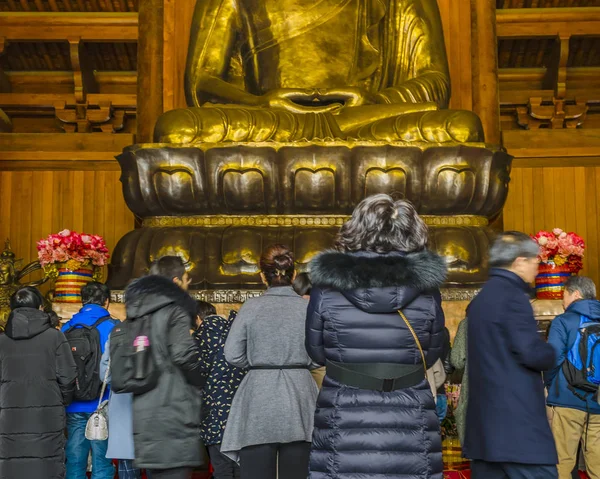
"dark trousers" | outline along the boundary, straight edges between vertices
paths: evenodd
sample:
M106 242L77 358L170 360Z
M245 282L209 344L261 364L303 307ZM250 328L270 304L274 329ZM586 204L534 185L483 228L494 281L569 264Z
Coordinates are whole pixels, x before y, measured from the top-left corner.
M277 471L280 479L306 479L308 475L308 467L311 444L307 442L295 442L293 443L265 444L243 448L240 453L240 457L241 479L277 479Z
M175 468L177 469L155 470L150 471L153 479L190 479L192 472L192 468Z
M235 462L220 452L220 445L209 445L207 448L212 466L214 470L213 475L213 479L240 479L240 469L236 462Z
M471 466L471 479L558 479L558 474L556 466L523 464L517 463L493 463L482 461L472 461Z

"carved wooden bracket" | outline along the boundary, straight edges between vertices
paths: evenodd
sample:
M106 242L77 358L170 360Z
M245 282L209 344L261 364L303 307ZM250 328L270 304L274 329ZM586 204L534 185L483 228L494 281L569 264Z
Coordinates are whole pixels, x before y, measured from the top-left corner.
M122 129L124 125L125 109L115 109L109 100L105 102L101 102L97 105L91 105L87 102L74 105L68 105L64 102L58 102L54 104L56 117L60 122L62 128L68 133L73 133L77 132L81 133L90 132L98 128L104 133L114 133Z
M73 76L75 88L75 98L78 103L84 103L88 93L98 93L98 86L94 76L93 69L90 63L90 57L86 52L85 44L81 40L81 38L69 38L70 55L73 72Z
M564 99L553 98L551 102L543 102L543 98L536 97L529 100L527 107L517 107L517 120L519 125L526 129L537 129L542 128L561 129L565 128L570 129L576 128L583 125L588 110L587 101L575 99L575 104L569 103L568 105Z

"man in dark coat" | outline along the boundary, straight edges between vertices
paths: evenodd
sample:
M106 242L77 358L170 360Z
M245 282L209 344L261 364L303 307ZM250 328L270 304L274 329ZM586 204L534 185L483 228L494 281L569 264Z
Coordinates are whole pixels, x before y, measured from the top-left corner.
M36 288L27 287L17 291L11 299L11 311L4 334L0 336L0 479L63 479L65 475L65 405L69 404L75 391L76 367L69 345L63 333L51 327L49 315L40 310L44 299Z
M539 337L528 295L529 285L535 279L538 269L538 245L524 233L508 232L500 235L490 249L490 278L468 308L468 355L470 384L467 410L465 443L463 449L465 456L472 460L472 479L514 478L525 479L557 479L557 455L545 408L542 372L553 366L555 357L554 348Z
M189 479L193 467L203 465L203 455L200 435L201 411L201 388L205 384L206 376L197 346L190 333L195 320L195 301L185 292L190 282L182 260L178 257L167 256L158 260L152 267L149 276L143 277L131 283L125 293L127 319L133 321L147 315L151 315L152 326L150 338L150 344L155 346L157 365L160 375L157 387L142 395L134 396L133 407L135 462L138 467L152 470L152 478Z

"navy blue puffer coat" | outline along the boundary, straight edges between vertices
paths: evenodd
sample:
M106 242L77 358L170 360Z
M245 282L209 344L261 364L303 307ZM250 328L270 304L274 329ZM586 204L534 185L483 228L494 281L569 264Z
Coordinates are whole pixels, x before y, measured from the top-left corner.
M444 320L439 287L445 278L446 268L443 258L427 251L407 255L327 252L318 256L311 265L312 291L307 320L306 347L312 359L322 365L327 360L345 363L393 363L410 365L422 363L421 356L411 333L398 313L401 308L414 329L423 347L428 367L435 363L442 353ZM430 387L425 379L415 387L388 392L360 389L344 385L326 375L318 401L310 462L310 479L395 479L426 478L441 479L443 468L439 424Z

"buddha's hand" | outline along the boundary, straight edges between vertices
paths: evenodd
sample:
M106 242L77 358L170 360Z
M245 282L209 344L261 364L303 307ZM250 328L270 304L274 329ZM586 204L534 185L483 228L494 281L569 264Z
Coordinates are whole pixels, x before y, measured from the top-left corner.
M320 89L316 90L315 95L320 101L327 101L325 102L337 101L342 103L344 108L349 108L358 106L378 103L377 98L375 95L363 88L357 87L342 87L344 88L326 89Z
M276 89L258 97L258 104L263 107L287 110L293 113L322 113L338 111L342 107L342 103L334 103L325 105L318 103L314 90L298 89L284 89Z

